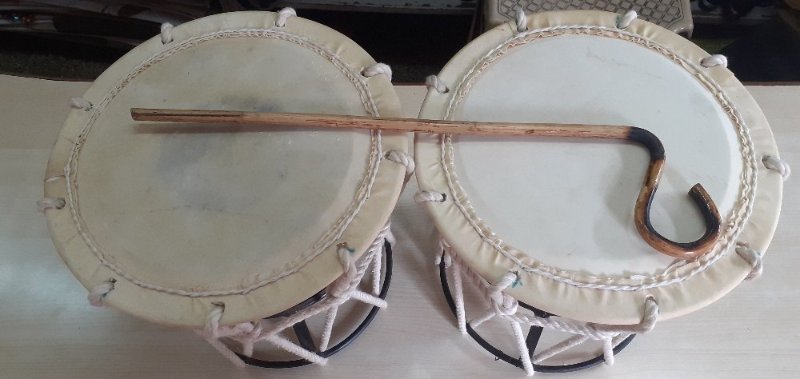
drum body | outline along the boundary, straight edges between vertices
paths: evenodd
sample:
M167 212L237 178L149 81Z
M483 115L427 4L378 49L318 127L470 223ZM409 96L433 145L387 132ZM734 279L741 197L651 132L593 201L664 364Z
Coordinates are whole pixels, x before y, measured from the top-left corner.
M681 37L661 27L630 17L601 12L578 11L535 14L493 29L467 45L432 80L419 118L456 120L628 125L646 129L660 138L666 151L666 168L650 214L655 228L674 241L694 240L703 232L703 220L686 193L694 183L701 183L715 201L722 216L722 234L711 252L691 261L678 260L659 253L644 242L634 227L633 208L648 165L647 151L638 146L611 142L545 138L496 138L417 134L415 148L419 188L433 196L419 197L433 218L447 253L462 274L475 279L501 317L518 301L580 325L643 325L656 307L659 320L681 316L706 306L727 293L760 266L761 253L768 247L777 223L782 193L782 176L765 168L763 161L777 156L777 148L766 120L749 93L724 66L723 58L710 55ZM513 280L498 288L510 273ZM611 341L609 336L592 338Z
M211 16L174 27L165 24L160 35L140 45L109 68L75 104L56 143L46 173L45 196L61 205L45 211L54 243L67 265L97 300L153 322L199 329L212 340L247 330L252 340L261 318L281 313L323 291L354 267L363 276L366 256L380 255L388 229L388 220L403 184L407 168L386 158L388 153L403 155L408 150L407 135L364 131L299 130L283 128L244 131L232 125L163 125L134 122L129 114L132 107L274 111L381 116L399 116L399 104L386 71L365 73L377 63L355 43L327 27L294 16L292 9L279 12L243 12ZM358 283L338 286L337 293L349 299Z

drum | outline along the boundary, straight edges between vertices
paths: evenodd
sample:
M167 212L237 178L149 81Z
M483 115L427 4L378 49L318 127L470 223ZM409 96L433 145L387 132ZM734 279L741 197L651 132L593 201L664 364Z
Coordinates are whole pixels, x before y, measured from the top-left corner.
M629 125L647 130L661 140L667 161L650 213L651 226L667 239L681 242L695 240L704 232L704 220L687 192L694 183L701 183L715 203L723 223L708 252L693 258L673 258L654 249L638 233L633 209L648 165L648 151L638 146L599 140L524 137L508 138L418 134L414 143L419 191L415 196L432 217L441 237L441 268L445 290L462 332L471 335L495 356L532 372L573 370L601 362L612 363L615 355L635 334L650 330L657 322L682 316L707 306L761 271L762 256L771 241L780 210L783 178L789 169L780 159L771 130L757 104L729 70L723 56L711 55L679 36L659 26L637 19L634 11L622 15L593 11L570 11L527 15L488 31L462 49L437 75L428 78L428 91L419 116L424 119ZM582 363L560 358L568 350L586 341L599 341L603 354ZM517 352L505 352L488 342L480 333L499 320ZM542 329L569 333L568 338L535 352ZM522 328L532 328L527 337ZM470 307L472 297L480 301Z
M165 23L160 34L132 50L101 75L81 98L72 99L73 108L53 149L46 172L44 209L56 248L79 281L89 290L92 304L105 304L152 322L194 329L233 362L282 367L326 362L327 357L349 343L384 306L390 271L389 218L412 164L407 133L280 128L244 130L233 125L171 125L133 122L131 107L276 111L379 116L400 116L399 102L390 82L391 71L343 35L317 23L297 17L290 8L278 12L246 12L215 15L174 27ZM352 300L375 307L349 337L331 330L343 318L340 306L356 309ZM300 358L269 363L253 356L254 346L278 347ZM320 336L313 336L306 321L317 315ZM230 347L219 340L239 342Z

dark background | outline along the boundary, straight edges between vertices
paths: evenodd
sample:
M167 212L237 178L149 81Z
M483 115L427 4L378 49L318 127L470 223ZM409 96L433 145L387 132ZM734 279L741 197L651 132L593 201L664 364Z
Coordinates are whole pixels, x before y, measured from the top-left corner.
M223 11L250 9L277 10L288 4L274 1L245 0L89 1L0 1L0 73L68 80L91 80L136 44L159 33L160 23L166 21L176 24ZM481 31L481 4L479 0L450 0L440 3L405 3L401 0L393 7L366 6L356 1L343 1L331 6L298 9L299 16L320 22L339 31L353 39L377 60L392 65L395 83L421 83L427 75L438 72L445 62ZM800 13L782 0L694 0L692 13L695 25L691 40L709 52L725 54L729 59L729 67L743 82L800 83Z

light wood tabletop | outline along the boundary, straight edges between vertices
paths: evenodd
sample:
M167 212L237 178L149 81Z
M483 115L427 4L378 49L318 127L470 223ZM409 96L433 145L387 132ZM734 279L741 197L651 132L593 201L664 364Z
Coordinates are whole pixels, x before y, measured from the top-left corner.
M42 197L42 177L50 149L69 110L68 98L81 95L90 83L57 81L0 76L0 302L0 378L172 377L213 378L300 378L314 376L334 378L362 378L523 377L525 372L495 359L470 339L459 334L440 290L434 259L438 237L427 214L411 200L417 189L413 179L405 190L392 218L397 244L394 249L394 276L388 298L389 306L351 347L334 356L326 367L312 366L289 370L237 369L193 332L152 324L112 309L91 307L86 300L86 292L60 259L50 239L44 216L37 212L35 202ZM774 240L765 258L765 271L761 278L744 283L716 303L690 315L658 324L654 331L637 337L613 364L562 376L566 378L620 377L625 378L751 378L798 377L800 362L800 287L793 283L800 260L797 249L800 244L800 180L790 178L784 189L783 212ZM800 168L800 86L750 86L750 91L763 109L773 129L783 159ZM398 86L407 117L415 116L426 91L422 86Z

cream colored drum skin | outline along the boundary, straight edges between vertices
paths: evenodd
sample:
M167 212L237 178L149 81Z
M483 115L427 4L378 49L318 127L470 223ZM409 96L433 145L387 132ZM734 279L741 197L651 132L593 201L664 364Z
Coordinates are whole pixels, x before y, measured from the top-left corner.
M642 322L648 297L657 301L659 321L684 315L708 305L734 288L760 264L760 253L767 250L778 220L782 194L782 175L766 168L763 161L779 156L773 135L758 105L717 56L712 56L685 39L661 27L631 17L601 12L578 11L531 14L520 23L506 23L484 34L463 49L432 79L419 118L454 120L581 123L631 125L649 130L661 139L667 152L665 173L654 202L652 217L655 228L674 241L695 240L703 231L702 219L685 193L695 182L703 184L716 202L723 219L722 235L712 252L693 261L674 260L644 244L633 225L633 206L648 162L646 152L637 146L569 140L505 139L417 134L415 145L419 189L444 196L445 201L422 200L453 255L488 283L496 283L508 272L518 273L518 284L503 291L516 300L576 321L628 326Z
M365 252L386 224L402 187L406 167L386 158L388 152L407 153L407 135L387 132L310 130L237 131L225 126L166 128L132 122L129 111L133 107L163 107L324 113L399 117L399 104L386 71L368 72L377 64L360 47L333 29L283 13L249 12L215 15L174 27L166 26L161 33L124 56L97 79L70 114L53 149L46 173L45 197L64 202L46 212L53 241L65 262L84 286L93 290L109 284L114 289L102 294L105 303L139 317L159 323L196 328L204 327L215 306L224 303L219 325L247 322L284 311L325 288L344 272L336 244L346 243L356 260Z

